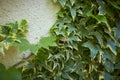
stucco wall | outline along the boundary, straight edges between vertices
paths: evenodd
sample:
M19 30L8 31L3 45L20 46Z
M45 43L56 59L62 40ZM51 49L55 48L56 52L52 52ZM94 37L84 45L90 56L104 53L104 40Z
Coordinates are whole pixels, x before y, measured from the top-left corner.
M60 7L56 4L52 3L52 0L0 0L0 23L5 24L3 23L9 22L20 21L22 19L26 19L28 21L29 25L29 32L27 38L30 42L31 43L37 43L41 37L42 37L48 34L48 32L50 28L54 23L56 19L56 13L58 12L59 8ZM14 47L11 48L7 51L6 52L5 56L0 56L0 62L4 64L8 67L9 67L17 63L18 62L22 61L21 60L29 55L29 52L24 54L20 54L18 53L18 49Z

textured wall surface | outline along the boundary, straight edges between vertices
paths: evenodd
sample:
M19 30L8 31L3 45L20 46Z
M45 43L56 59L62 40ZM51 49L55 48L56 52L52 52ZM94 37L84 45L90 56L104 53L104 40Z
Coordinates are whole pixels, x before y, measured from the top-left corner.
M31 43L37 43L41 37L42 37L48 34L48 32L50 28L54 23L56 19L56 13L58 12L59 8L60 7L56 4L52 3L52 0L0 0L0 23L5 24L3 23L9 22L20 21L22 19L26 19L28 21L29 25L29 32L27 38L30 42ZM7 52L6 50L6 55L4 56L0 56L0 62L4 63L7 67L11 66L15 64L23 59L23 57L27 57L29 54L30 53L24 54L18 54L17 52L17 48L12 48L14 47L10 48Z

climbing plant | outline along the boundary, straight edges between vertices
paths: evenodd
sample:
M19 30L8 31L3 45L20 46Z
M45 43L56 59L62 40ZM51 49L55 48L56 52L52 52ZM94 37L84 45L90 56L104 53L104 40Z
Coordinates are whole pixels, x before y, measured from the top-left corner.
M21 43L21 41L22 43L21 38L25 38L27 31L27 21L26 20L22 20L20 24L16 21L17 22L2 24L0 26L0 53L3 53L4 55L4 50L9 48L9 47L14 45L12 44L16 42L17 43Z
M26 20L24 18L19 24L16 20L16 22L12 22L4 24L0 24L0 53L5 54L4 50L7 50L9 47L14 46L20 47L19 48L20 53L25 52L23 51L29 50L33 52L34 53L38 52L37 51L37 45L33 44L30 44L28 40L27 41L26 36L28 31L28 27L27 29L28 25L28 24Z
M16 22L18 21L14 22L3 24L0 25L0 53L3 53L1 54L6 55L5 52L5 50L7 50L12 46L17 46L19 50L19 54L20 53L24 52L28 50L35 55L36 55L36 52L37 54L39 48L37 47L42 47L48 49L50 45L51 46L56 46L56 43L53 42L57 39L56 38L55 36L44 37L41 39L40 40L39 44L30 44L28 40L27 41L26 36L28 31L28 27L27 29L28 24L26 20L24 18L21 22L21 23ZM22 80L22 77L20 71L15 68L16 67L11 67L7 69L5 67L3 64L0 64L0 79L3 80ZM46 43L47 41L47 45Z
M39 46L39 49L36 56L31 60L30 60L28 65L24 66L21 70L23 80L119 80L120 78L120 71L119 73L120 65L120 30L120 2L119 0L115 1L111 0L53 0L54 2L59 4L61 5L61 9L57 14L57 18L56 22L50 30L51 34L55 36L55 38L53 37L48 39L48 40L44 39L43 42L40 41L40 44L45 43L46 46ZM52 39L52 43L48 42L46 42ZM55 44L57 45L52 45Z

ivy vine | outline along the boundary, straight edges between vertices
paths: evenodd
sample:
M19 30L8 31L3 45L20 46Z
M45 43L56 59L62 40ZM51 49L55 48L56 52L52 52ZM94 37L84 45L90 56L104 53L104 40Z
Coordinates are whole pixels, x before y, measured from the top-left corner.
M120 54L120 5L120 1L106 0L52 0L55 2L60 4L62 9L58 12L57 16L57 20L55 24L53 26L50 31L52 35L56 37L56 42L53 42L55 39L51 38L47 39L49 40L53 39L52 43L53 44L57 43L57 47L56 44L54 47L54 45L48 48L39 46L39 49L36 56L31 60L30 60L29 64L25 66L22 68L22 72L23 80L119 80L120 78L120 69L120 58L119 60ZM47 44L49 43L42 41Z
M21 52L25 51L26 50L31 50L35 55L32 60L29 60L29 63L21 68L20 71L21 71L21 75L20 74L17 70L6 70L3 65L0 64L0 74L5 73L0 77L7 80L6 75L10 75L9 78L11 80L21 80L21 76L22 74L22 79L25 80L120 80L120 46L120 5L120 1L106 0L52 0L56 3L58 3L61 5L61 9L58 13L57 16L57 20L55 24L53 26L50 31L52 36L42 38L38 44L34 45L35 44L30 44L25 38L25 37L27 30L27 21L23 19L19 25L18 22L5 24L6 25L0 25L0 52L4 54L4 49L8 49L10 45L11 46L18 46Z
M17 46L19 50L19 53L25 52L25 51L29 50L33 53L36 54L38 50L38 44L30 44L28 40L27 41L26 37L28 30L28 24L26 20L24 18L19 24L18 21L14 22L12 22L4 24L0 24L0 53L5 54L5 52L4 51L8 49L9 49L9 47L13 46Z
M55 24L53 26L50 31L52 35L56 36L56 42L52 42L52 44L56 43L58 45L56 46L52 46L48 48L44 47L39 47L39 49L36 56L31 60L30 60L29 64L25 66L22 68L22 72L23 80L119 80L120 78L120 69L120 58L119 60L120 54L120 5L120 1L106 0L52 0L55 2L60 4L62 9L58 12L57 16L57 20ZM45 42L43 42L47 44L49 43ZM50 40L53 38L49 39Z
M27 21L23 19L21 22L22 23L18 23L17 21L12 23L0 24L0 53L5 54L4 51L5 50L7 50L10 46L14 46L14 43L22 43L21 37L22 38L26 39L25 38L27 33L28 32L27 27L28 26Z

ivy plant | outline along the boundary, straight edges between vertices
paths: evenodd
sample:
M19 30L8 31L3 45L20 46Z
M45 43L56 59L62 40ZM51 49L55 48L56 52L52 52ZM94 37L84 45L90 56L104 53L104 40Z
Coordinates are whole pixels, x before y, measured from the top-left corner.
M30 44L28 40L27 41L26 37L28 30L28 24L26 20L24 19L19 23L18 21L4 24L0 24L0 53L5 54L4 51L5 50L6 50L11 46L15 46L19 47L19 52L21 53L27 50L29 50L33 53L35 53L33 54L37 53L38 46L35 44Z
M28 65L24 66L22 69L22 74L23 80L75 80L120 80L120 50L120 13L120 2L119 0L115 1L111 0L52 0L55 2L60 4L61 5L61 9L57 14L57 18L56 22L53 26L50 31L52 36L53 34L56 38L55 42L51 42L49 46L49 41L45 39L41 42L48 47L43 47L39 46L39 49L36 56L31 60L30 60ZM56 46L51 46L50 45L56 43L58 45Z
M28 33L27 26L28 26L27 21L23 19L20 24L16 21L16 22L11 23L7 23L3 25L4 24L0 24L0 53L3 53L4 55L4 50L10 48L8 47L15 45L13 43L17 42L15 43L21 43L22 42L21 38L25 38L27 31Z

